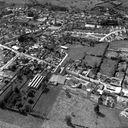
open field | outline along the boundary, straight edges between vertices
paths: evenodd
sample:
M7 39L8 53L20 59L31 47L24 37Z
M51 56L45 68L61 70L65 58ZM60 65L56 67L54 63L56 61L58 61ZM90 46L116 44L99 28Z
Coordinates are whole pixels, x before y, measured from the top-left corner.
M86 56L85 60L84 60L87 64L88 65L92 67L98 66L97 67L100 65L101 61L101 57L90 56Z
M114 42L110 42L109 49L112 49L117 50L119 48L128 48L128 41L112 41Z
M0 121L2 121L3 123L3 126L5 125L5 127L3 127L1 127L2 123L0 123L0 128L41 128L40 127L42 123L42 120L37 119L31 116L24 116L14 112L8 111L4 111L0 109ZM8 123L9 126L10 124L10 127L6 127L6 125L4 123L4 122ZM15 127L12 126L14 125Z
M115 69L118 63L119 62L114 60L108 59L104 59L102 64L101 67L100 72L105 75L112 77L113 77Z
M41 115L45 114L43 115L48 115L48 114L51 110L54 103L55 102L58 95L61 89L61 87L60 86L56 87L52 86L54 87L50 86L48 88L47 87L45 92L44 90L44 92L39 100L36 105L34 109L35 111L39 111L41 114Z
M124 117L119 117L119 111L111 109L105 107L101 107L100 109L101 111L105 116L104 118L98 117L98 119L94 111L94 105L96 105L87 99L79 97L75 95L71 95L71 99L66 96L64 91L62 90L59 95L57 99L57 100L48 116L50 119L49 121L45 121L43 125L42 124L42 128L70 128L66 123L65 118L68 116L70 116L72 120L72 123L78 125L83 126L83 128L126 128L127 125L128 127L127 121L122 118ZM77 126L76 126L75 128L81 128Z
M69 56L73 59L78 59L83 57L85 52L87 55L99 56L102 57L106 48L108 44L107 43L103 43L101 44L97 44L93 47L88 46L84 46L84 47L80 45L75 46L71 45L73 46L70 46Z

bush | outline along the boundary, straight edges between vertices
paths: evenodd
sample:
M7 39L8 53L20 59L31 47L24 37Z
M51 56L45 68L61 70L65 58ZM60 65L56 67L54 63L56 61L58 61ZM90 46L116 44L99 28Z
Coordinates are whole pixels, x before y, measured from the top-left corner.
M18 103L16 104L18 105L16 105L18 109L22 108L23 106L24 105L20 102Z
M2 101L0 103L0 108L5 109L5 103L6 102Z
M28 97L34 97L35 95L35 91L34 90L30 90L28 93Z
M15 87L14 92L18 94L20 94L20 92L19 88Z
M66 116L65 119L67 125L72 128L74 128L76 127L72 124L72 120L70 116Z
M21 108L20 110L19 108L19 112L22 114L27 116L27 111L26 113L25 109Z

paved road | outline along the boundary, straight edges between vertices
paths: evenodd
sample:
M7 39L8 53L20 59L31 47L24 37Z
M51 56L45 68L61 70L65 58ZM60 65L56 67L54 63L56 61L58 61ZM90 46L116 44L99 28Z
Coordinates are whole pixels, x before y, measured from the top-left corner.
M119 30L117 30L112 32L108 34L99 40L102 41L100 42L104 41L104 39L108 37L112 34L116 34L118 32L127 31L123 29Z

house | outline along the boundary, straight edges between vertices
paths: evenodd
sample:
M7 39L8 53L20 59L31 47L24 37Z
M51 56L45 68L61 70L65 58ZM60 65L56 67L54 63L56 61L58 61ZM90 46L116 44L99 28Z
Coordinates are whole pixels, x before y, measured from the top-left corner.
M122 96L127 97L128 97L128 89L124 88L122 88L121 92Z
M56 75L55 74L53 75L52 76L49 81L54 84L56 85L57 84L64 84L66 79L66 76Z
M90 28L95 28L96 26L92 24L85 24L85 27Z
M19 48L20 47L16 46L11 47L15 50L19 50Z
M124 108L128 107L128 98L125 97L117 96L117 107L120 108Z
M107 83L104 89L104 91L109 93L120 94L121 90L121 86L115 86L108 84Z

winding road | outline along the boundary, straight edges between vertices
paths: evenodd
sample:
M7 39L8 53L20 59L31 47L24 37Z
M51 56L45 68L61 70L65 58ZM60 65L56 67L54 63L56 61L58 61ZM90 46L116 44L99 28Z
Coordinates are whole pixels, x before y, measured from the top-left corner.
M115 34L115 36L119 33L125 32L126 34L126 30L124 29L119 29L121 30L117 30L110 33L105 36L99 40L100 42L105 41L105 39L109 37L113 34Z

